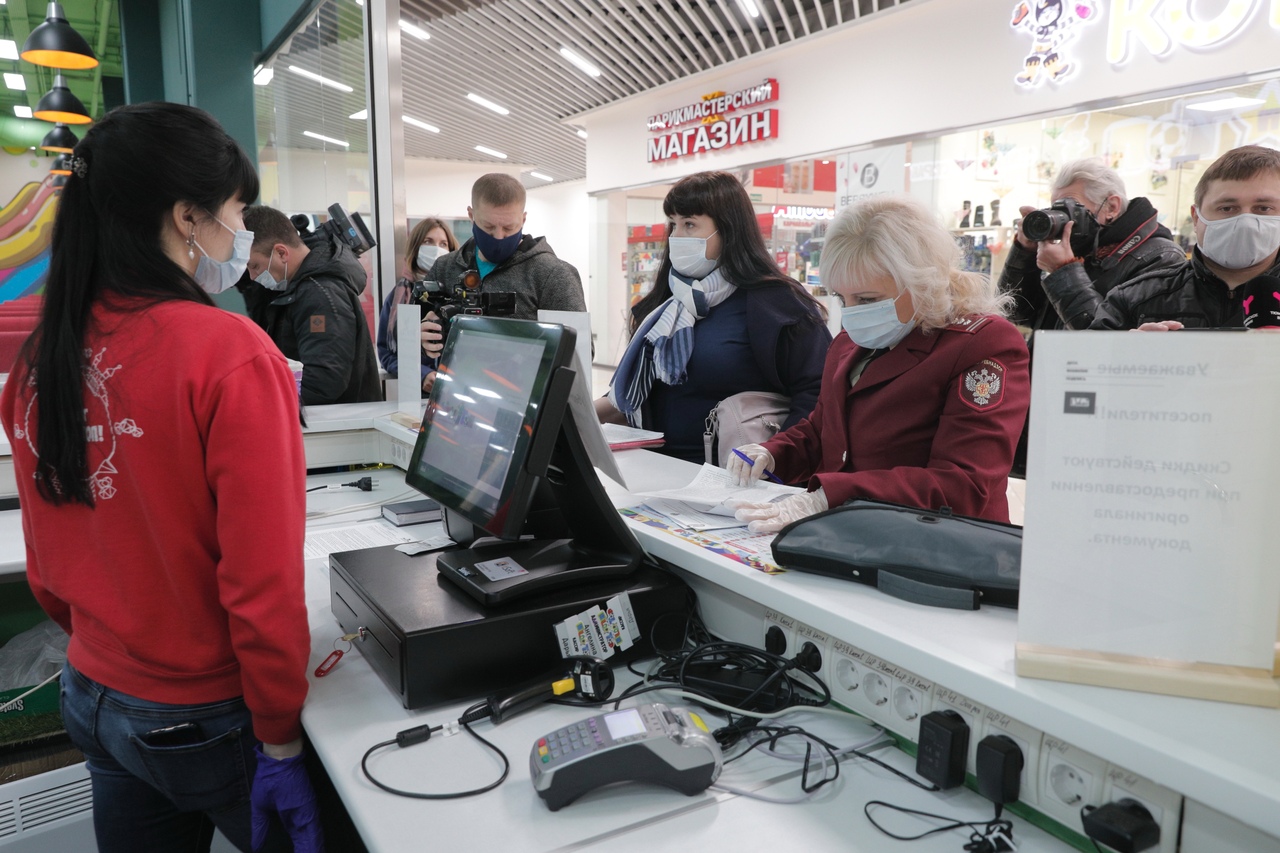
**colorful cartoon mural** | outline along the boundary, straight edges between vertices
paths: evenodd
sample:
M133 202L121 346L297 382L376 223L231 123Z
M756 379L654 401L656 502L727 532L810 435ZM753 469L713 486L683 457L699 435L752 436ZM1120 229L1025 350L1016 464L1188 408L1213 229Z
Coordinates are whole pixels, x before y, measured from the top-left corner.
M47 176L43 181L26 183L5 207L0 210L0 303L6 302L40 292L44 286L49 265L52 230L57 207L58 188L52 186L53 176Z

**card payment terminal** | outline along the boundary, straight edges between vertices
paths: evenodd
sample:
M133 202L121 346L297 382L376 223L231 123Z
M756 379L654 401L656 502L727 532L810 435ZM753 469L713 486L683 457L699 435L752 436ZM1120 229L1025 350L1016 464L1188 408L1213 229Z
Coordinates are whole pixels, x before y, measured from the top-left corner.
M531 779L536 791L554 812L592 790L617 782L636 781L665 785L690 796L704 790L717 779L722 768L722 752L701 718L691 710L654 703L595 716L546 735L535 743L530 758Z

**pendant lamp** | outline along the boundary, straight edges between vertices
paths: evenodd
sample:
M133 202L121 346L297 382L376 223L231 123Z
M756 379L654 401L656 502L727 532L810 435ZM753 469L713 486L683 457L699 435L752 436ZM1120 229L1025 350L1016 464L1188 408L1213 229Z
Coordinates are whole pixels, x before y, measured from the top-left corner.
M49 2L45 23L33 29L25 42L20 55L22 59L40 66L78 70L96 67L100 63L87 42L67 21L60 2Z
M72 124L89 124L92 120L82 102L70 91L62 74L56 74L54 80L53 88L41 98L33 114L34 118L45 121Z
M56 176L71 176L70 157L64 154L55 158L51 168L50 173Z
M79 140L66 124L58 123L55 128L47 133L40 144L40 148L46 151L71 154Z

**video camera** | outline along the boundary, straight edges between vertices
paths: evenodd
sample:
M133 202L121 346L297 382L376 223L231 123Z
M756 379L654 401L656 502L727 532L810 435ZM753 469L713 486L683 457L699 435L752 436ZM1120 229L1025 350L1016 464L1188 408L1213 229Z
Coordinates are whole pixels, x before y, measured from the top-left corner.
M477 270L472 269L465 272L460 283L450 288L442 282L423 280L413 282L412 299L421 306L424 319L428 311L434 312L442 329L443 337L448 338L450 320L459 315L478 315L494 317L509 317L515 314L515 294L511 292L479 292L481 277Z
M1038 242L1059 239L1067 222L1073 223L1071 238L1071 248L1078 257L1087 257L1094 252L1100 227L1092 212L1086 207L1069 198L1056 201L1048 208L1030 212L1022 221L1022 229L1027 239Z
M329 220L320 225L319 232L328 235L333 239L348 246L357 258L370 248L378 245L358 212L349 215L339 202L328 206ZM305 214L295 214L289 219L304 240L311 236L310 217Z

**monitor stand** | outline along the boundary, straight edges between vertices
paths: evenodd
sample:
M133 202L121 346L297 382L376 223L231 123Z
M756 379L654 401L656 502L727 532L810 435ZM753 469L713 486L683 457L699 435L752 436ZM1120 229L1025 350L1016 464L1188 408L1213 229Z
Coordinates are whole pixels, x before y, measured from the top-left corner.
M563 418L545 474L545 479L535 493L558 504L569 538L508 541L496 539L480 540L470 548L440 552L437 561L438 573L487 606L501 605L530 595L561 587L610 580L632 574L640 565L644 556L640 545L608 497L590 461L574 417Z

